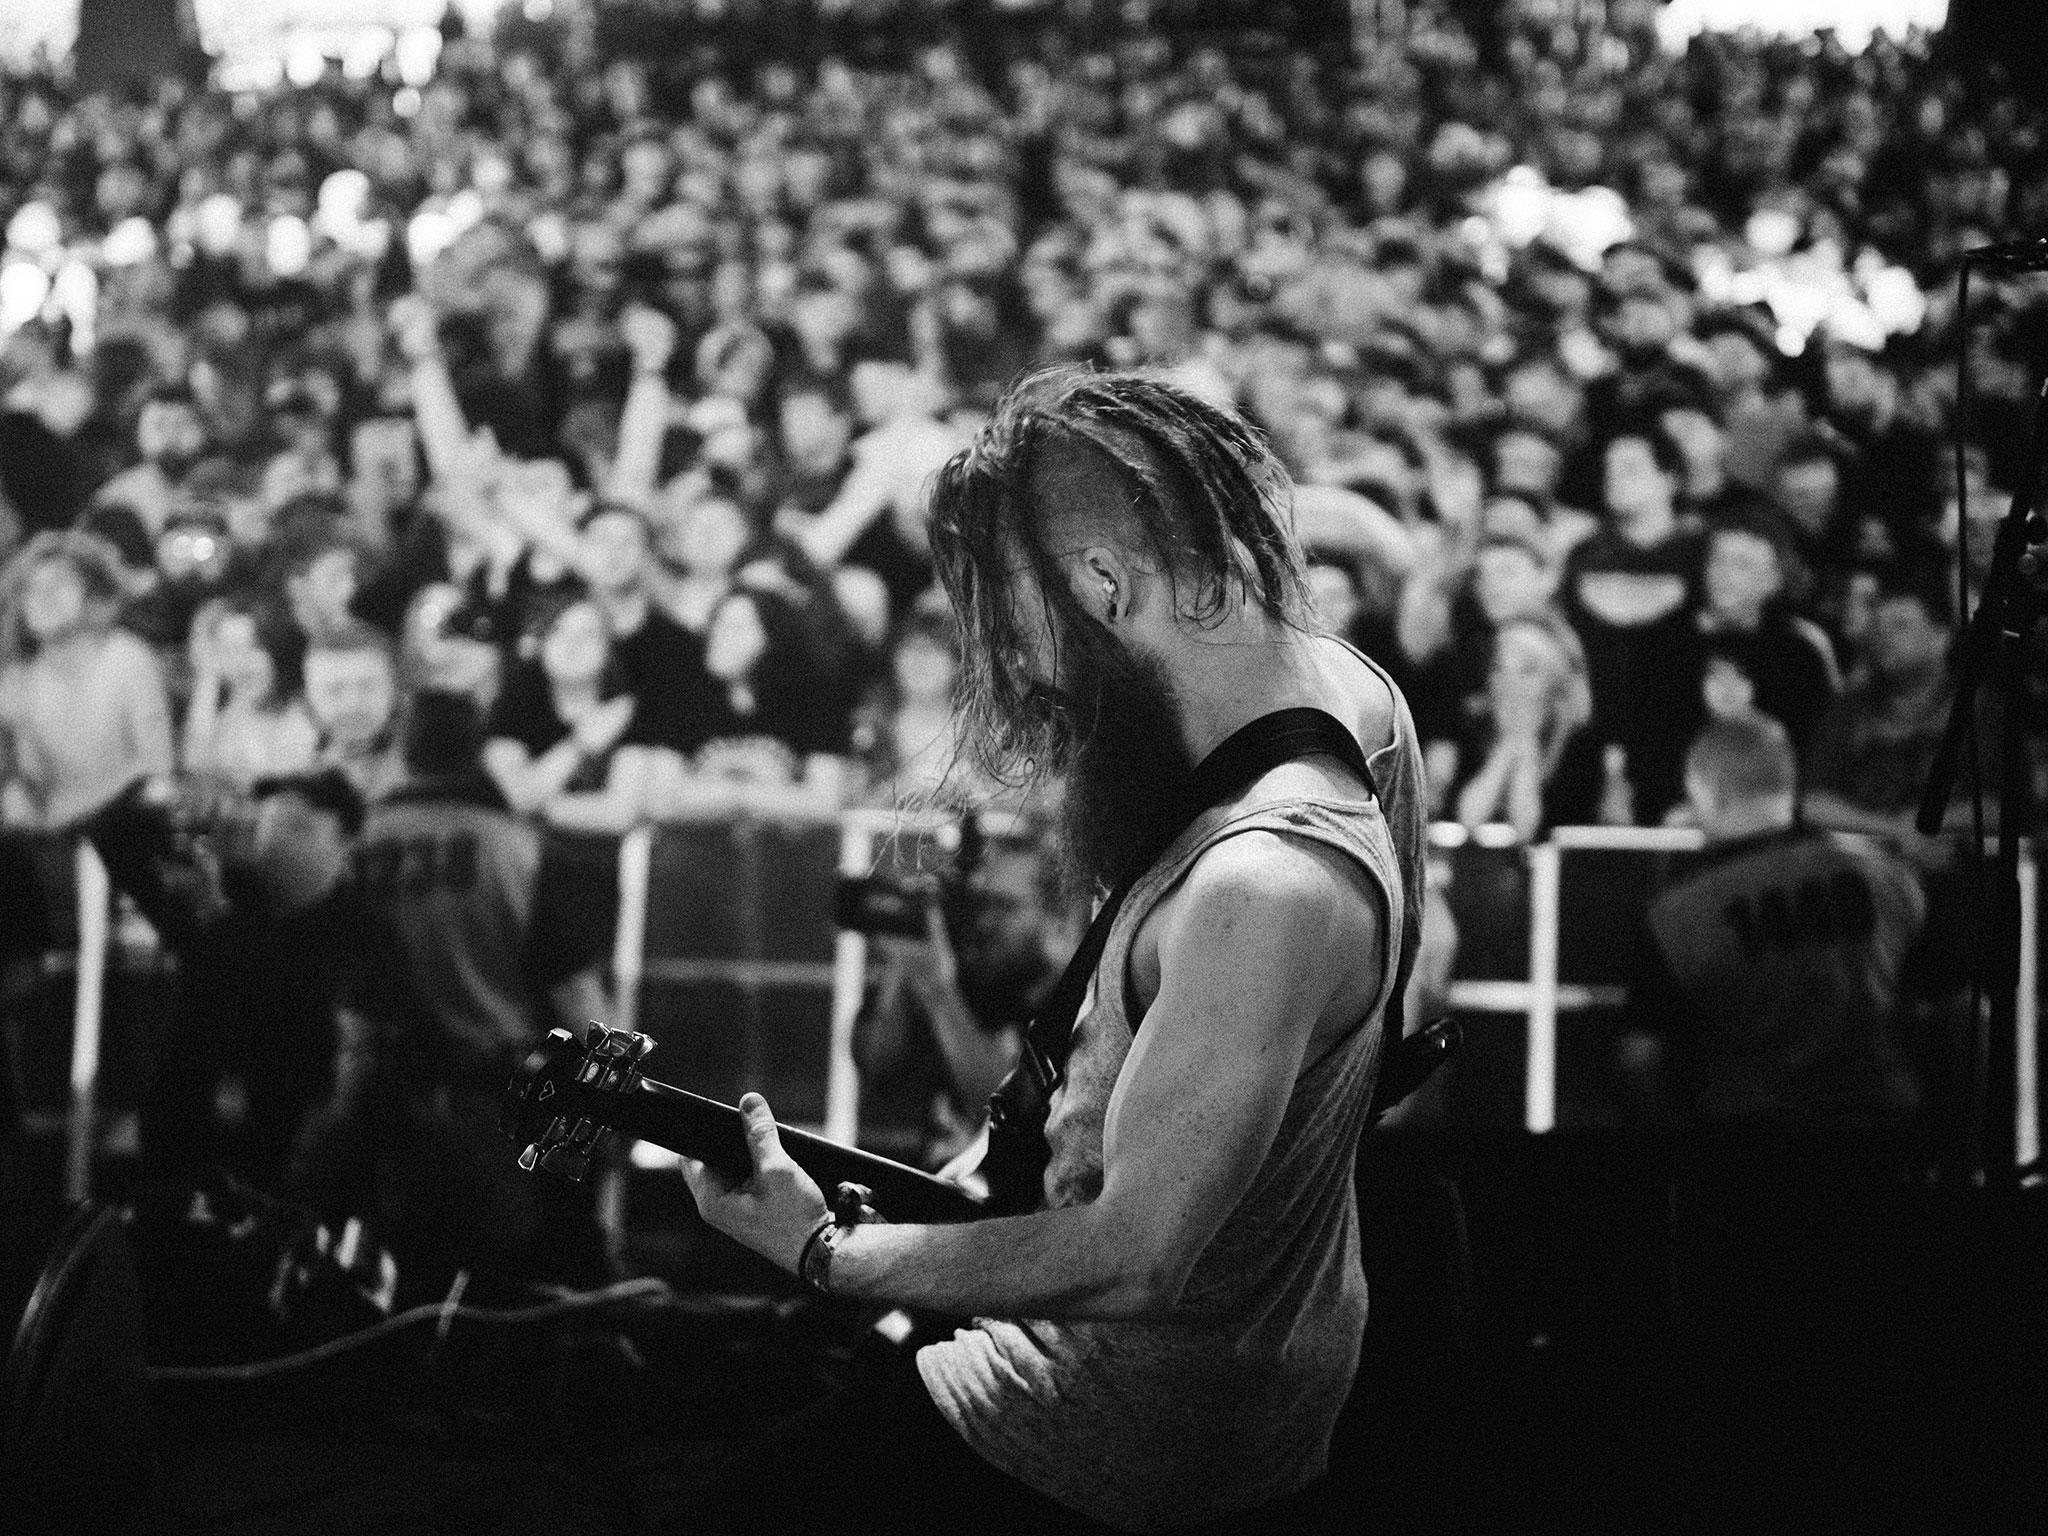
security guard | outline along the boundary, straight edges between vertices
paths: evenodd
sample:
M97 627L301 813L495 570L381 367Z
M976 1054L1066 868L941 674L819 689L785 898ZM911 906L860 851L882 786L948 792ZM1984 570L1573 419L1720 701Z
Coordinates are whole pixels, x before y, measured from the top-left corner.
M1927 911L1916 871L1884 847L1799 823L1793 751L1781 725L1760 717L1713 723L1686 756L1686 793L1709 842L1704 861L1654 898L1646 913L1621 1064L1638 1082L1655 1077L1678 1107L1671 1262L1679 1476L1699 1479L1678 1501L1704 1529L1811 1528L1911 1465L1914 1441L1899 1434L1899 1411L1915 1373L1901 1365L1929 1301L1913 1259L1920 1090L1899 1027Z

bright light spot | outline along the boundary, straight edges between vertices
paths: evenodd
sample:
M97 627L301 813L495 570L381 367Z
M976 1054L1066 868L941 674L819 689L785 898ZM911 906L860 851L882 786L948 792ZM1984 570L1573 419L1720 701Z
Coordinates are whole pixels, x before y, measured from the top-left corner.
M545 22L553 16L555 9L553 0L526 0L521 10L528 21L535 23Z
M11 260L0 266L0 334L11 334L38 316L50 293L50 279L39 266L27 261Z
M347 168L332 173L322 181L317 197L318 219L350 225L358 220L372 190L367 175L356 168Z
M442 43L439 31L431 27L415 27L407 30L397 40L396 57L401 79L408 87L421 88L432 80Z
M350 80L374 79L395 42L395 35L388 28L374 27L358 32L347 41L341 54L343 74Z
M42 255L56 249L62 242L61 222L55 210L48 203L33 201L21 206L7 225L6 245L27 255Z
M1806 335L1794 327L1785 324L1777 330L1775 338L1778 349L1785 357L1798 357L1804 353L1806 346Z
M1750 245L1759 255L1772 259L1786 256L1797 242L1801 226L1796 217L1782 210L1766 208L1753 213L1745 225L1745 237Z
M418 114L423 104L423 99L419 90L409 86L395 93L393 99L393 111L402 118L410 118Z
M558 263L568 256L571 244L566 222L558 212L547 210L535 217L527 226L526 233L541 261L549 266Z
M239 237L243 211L238 200L228 193L215 193L202 200L197 211L195 226L196 243L210 255L224 255L232 251Z
M50 296L72 326L74 344L82 351L92 351L99 290L98 276L88 263L73 259L62 267L51 285Z
M1542 232L1548 217L1552 194L1540 173L1528 166L1516 166L1506 173L1494 195L1494 217L1502 238L1506 243L1519 248L1532 243Z
M216 77L220 89L231 94L272 92L277 89L284 79L284 60L274 54L267 53L226 58L220 63Z
M1883 348L1887 331L1869 307L1853 299L1844 299L1836 303L1830 311L1826 322L1830 337L1866 351L1877 352Z
M340 242L344 247L361 258L372 261L380 259L388 248L392 235L392 225L385 219L373 219L356 225L346 240Z
M1865 284L1865 299L1871 311L1889 334L1907 334L1917 331L1925 319L1928 301L1910 272L1898 267L1885 267L1867 276Z
M281 216L271 220L266 231L266 263L273 275L288 278L302 274L310 263L312 245L310 232L305 222L294 216Z
M132 216L115 225L101 245L101 259L107 266L122 267L142 264L156 256L159 246L157 233L149 221L141 216Z
M447 215L455 232L459 234L473 227L484 218L485 208L481 195L473 188L465 188L450 197L447 204Z
M290 83L301 88L307 88L317 83L325 72L326 60L318 44L302 41L292 47L286 59L285 74Z
M1902 40L1914 26L1931 31L1946 23L1950 0L1669 0L1654 22L1662 46L1669 52L1682 52L1690 38L1702 32L1753 28L1782 37L1812 35L1822 28L1832 28L1846 47L1860 53L1880 30Z
M407 227L406 238L408 255L415 269L426 267L455 240L460 231L447 213L433 210L423 210L414 216Z
M1579 266L1587 271L1597 270L1607 249L1631 236L1635 228L1624 200L1611 188L1592 186L1578 192L1553 194L1546 216L1545 233Z

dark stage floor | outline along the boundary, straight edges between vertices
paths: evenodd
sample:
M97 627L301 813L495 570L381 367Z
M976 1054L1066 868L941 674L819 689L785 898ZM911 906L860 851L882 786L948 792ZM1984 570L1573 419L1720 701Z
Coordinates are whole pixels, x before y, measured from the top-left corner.
M2041 1529L2048 1255L2034 1195L1929 1197L1921 1263L1947 1299L1924 1334L1887 1346L1808 1402L1763 1404L1689 1398L1665 1313L1660 1187L1602 1145L1551 1142L1462 1150L1445 1160L1462 1186L1470 1267L1447 1270L1434 1185L1369 1202L1365 1213L1376 1292L1361 1385L1339 1429L1327 1496L1291 1529L1421 1532L2032 1531ZM778 1276L690 1224L659 1185L635 1188L628 1269L669 1281L671 1292L519 1326L457 1321L440 1337L431 1321L298 1371L250 1382L159 1380L153 1388L156 1481L138 1533L616 1536L667 1510L687 1530L688 1491L726 1449L847 1378L863 1352L888 1347L856 1318L796 1295ZM186 1336L162 1316L165 1277L137 1243L158 1360L190 1355L207 1306L227 1307L219 1275L184 1300ZM499 1307L535 1299L478 1281L464 1302ZM94 1446L89 1455L133 1458L141 1446ZM1744 1438L1752 1410L1770 1438Z

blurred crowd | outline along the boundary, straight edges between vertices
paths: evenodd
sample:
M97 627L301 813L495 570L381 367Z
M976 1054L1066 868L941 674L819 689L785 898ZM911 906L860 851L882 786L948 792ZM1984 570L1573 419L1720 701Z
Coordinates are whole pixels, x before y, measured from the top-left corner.
M1978 566L2019 471L2041 308L1993 283L1956 312L1958 253L2041 225L2048 185L2040 120L1997 76L1952 65L1925 36L1851 55L1834 44L1704 36L1678 57L1654 46L1651 4L1520 0L1476 43L1445 5L1411 4L1352 51L1119 22L1079 28L1058 9L892 6L887 27L786 30L794 58L754 57L702 31L664 60L605 58L574 28L447 38L430 79L330 70L313 84L231 93L177 83L83 96L46 71L1 79L0 548L0 806L12 825L65 826L140 775L177 768L242 785L333 766L373 801L404 777L396 746L408 699L432 689L475 701L489 776L512 809L569 829L618 830L641 820L987 799L954 768L947 708L958 644L925 547L921 488L1014 375L1058 361L1153 369L1256 420L1292 471L1324 616L1405 680L1429 751L1440 813L1466 822L1659 824L1680 804L1683 751L1707 719L1764 712L1791 733L1817 816L1900 835L1944 716L1959 567Z

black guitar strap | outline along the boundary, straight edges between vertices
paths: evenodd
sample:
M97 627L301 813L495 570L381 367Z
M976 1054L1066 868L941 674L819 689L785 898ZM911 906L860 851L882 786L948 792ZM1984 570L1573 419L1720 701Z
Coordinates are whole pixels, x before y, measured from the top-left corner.
M1027 1028L1023 1051L1024 1063L1042 1094L1048 1096L1062 1082L1081 1006L1117 915L1130 891L1174 840L1206 810L1227 800L1274 767L1321 752L1341 760L1376 797L1377 791L1365 757L1352 733L1327 712L1309 706L1271 712L1240 728L1204 758L1152 844L1134 860L1097 911L1077 949L1043 1007Z

